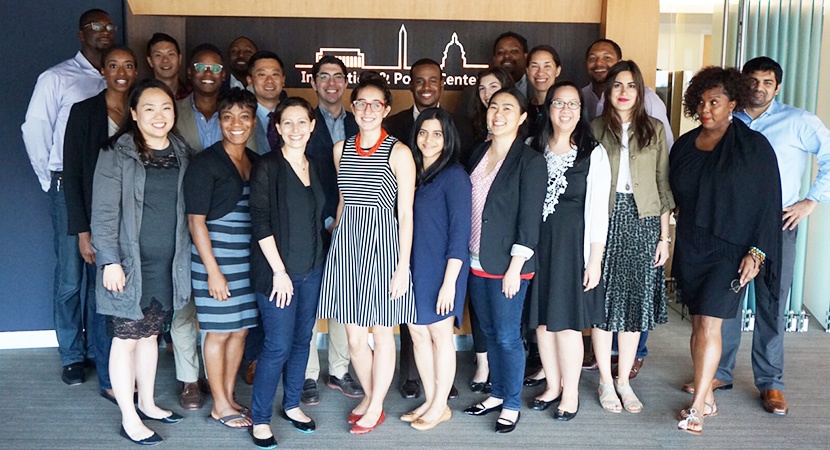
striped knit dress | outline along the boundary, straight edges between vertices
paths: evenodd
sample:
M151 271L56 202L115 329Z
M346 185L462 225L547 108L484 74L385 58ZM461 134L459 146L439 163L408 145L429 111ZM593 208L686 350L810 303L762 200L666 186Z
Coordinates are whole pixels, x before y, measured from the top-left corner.
M192 245L191 268L193 293L201 332L231 332L253 327L257 325L258 309L254 291L250 279L250 257L251 223L249 204L250 187L246 180L242 196L234 209L223 217L206 222L211 242L213 253L221 272L225 276L231 295L226 301L217 301L209 294L207 272L195 246Z
M397 197L397 182L389 164L389 156L397 139L388 135L374 154L364 157L356 153L354 136L346 140L341 158L338 185L344 197L344 206L338 228L334 231L324 273L318 312L320 318L333 318L342 323L356 324L365 327L377 325L392 326L416 321L416 310L412 288L411 273L409 277L409 288L403 296L395 300L389 299L390 283L399 259L399 237L395 208Z

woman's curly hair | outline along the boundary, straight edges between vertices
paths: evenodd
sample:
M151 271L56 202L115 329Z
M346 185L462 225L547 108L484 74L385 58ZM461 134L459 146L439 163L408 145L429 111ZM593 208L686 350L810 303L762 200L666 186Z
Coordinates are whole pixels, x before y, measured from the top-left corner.
M706 91L713 88L722 87L725 95L732 101L736 102L735 111L742 111L749 103L752 91L744 75L735 68L723 68L715 66L711 66L703 69L693 76L683 98L683 105L684 115L690 118L697 118L697 107Z

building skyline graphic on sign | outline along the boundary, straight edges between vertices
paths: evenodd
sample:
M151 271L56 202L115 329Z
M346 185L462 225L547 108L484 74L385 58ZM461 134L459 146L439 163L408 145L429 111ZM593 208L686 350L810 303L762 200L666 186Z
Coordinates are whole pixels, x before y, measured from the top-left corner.
M320 60L325 55L335 56L343 61L347 68L351 69L372 70L410 70L411 66L408 60L408 33L403 23L398 31L398 45L397 64L392 66L376 65L366 65L366 54L359 48L321 47L315 54L315 62ZM468 63L464 46L460 41L456 32L453 32L443 51L440 63L442 69L446 68L448 58L450 58L450 51L453 46L457 46L460 52L461 64L462 69L489 69L489 64ZM310 69L314 64L295 64L295 69Z

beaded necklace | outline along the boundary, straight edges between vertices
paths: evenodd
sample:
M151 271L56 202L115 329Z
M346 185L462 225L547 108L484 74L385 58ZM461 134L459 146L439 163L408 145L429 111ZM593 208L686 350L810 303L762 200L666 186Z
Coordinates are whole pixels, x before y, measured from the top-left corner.
M367 150L363 149L360 144L361 135L358 132L355 143L356 151L359 156L368 157L374 154L378 150L380 146L388 135L384 129L381 129L381 134L379 138L376 143L372 147Z

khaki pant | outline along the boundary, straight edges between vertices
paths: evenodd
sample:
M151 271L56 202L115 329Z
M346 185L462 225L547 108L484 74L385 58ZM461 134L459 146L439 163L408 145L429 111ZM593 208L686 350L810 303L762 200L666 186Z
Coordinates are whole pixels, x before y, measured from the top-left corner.
M199 376L199 359L197 345L198 337L196 307L192 298L181 310L175 311L171 325L170 331L174 346L174 356L176 373L176 377L179 381L188 383L197 381Z
M341 379L348 371L350 359L347 336L346 335L345 326L334 319L328 319L328 354L329 374ZM305 374L305 378L317 380L320 372L320 368L317 344L317 322L315 321L310 347L309 357Z

